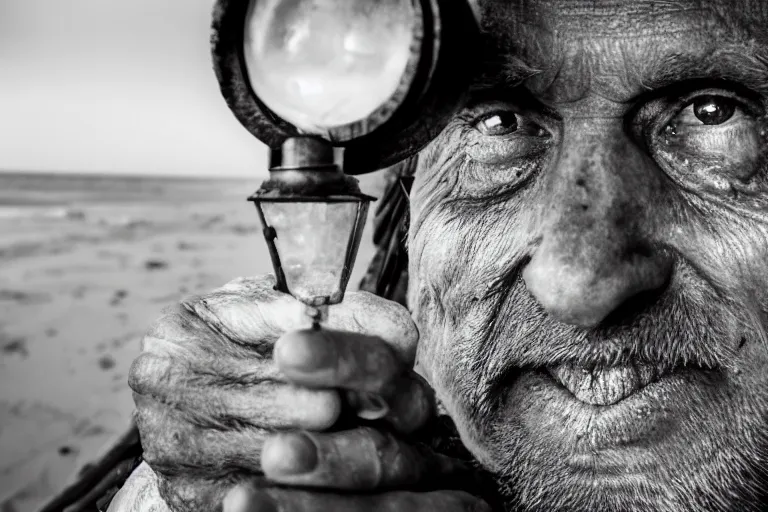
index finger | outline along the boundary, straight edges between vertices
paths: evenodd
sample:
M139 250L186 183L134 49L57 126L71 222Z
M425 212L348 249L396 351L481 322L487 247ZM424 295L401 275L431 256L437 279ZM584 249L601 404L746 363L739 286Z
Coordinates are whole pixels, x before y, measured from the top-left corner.
M302 306L289 295L275 290L275 280L272 275L257 277L239 278L205 295L188 298L181 302L183 307L206 324L210 328L228 340L245 348L255 349L263 355L270 354L274 343L281 334L289 330L298 328L301 324Z
M411 361L407 361L388 343L378 337L358 333L326 329L312 330L291 331L281 337L275 345L274 358L279 369L289 380L298 384L314 387L329 387L371 392L386 395L401 376L413 366Z
M235 343L247 348L256 349L264 355L270 354L275 341L283 334L293 330L309 327L311 323L303 305L290 295L274 290L275 280L271 275L238 279L208 294L188 299L183 302L185 308L206 323L209 327ZM330 308L327 328L355 332L384 339L406 361L413 362L418 338L418 331L406 308L398 304L365 292L347 293L343 302Z
M315 388L339 388L349 390L348 400L361 418L378 419L385 415L388 422L399 432L408 434L421 427L434 413L434 394L428 384L412 371L412 364L403 360L390 344L377 337L326 329L294 331L281 337L275 347L274 359L278 368L287 380L297 385ZM365 396L370 393L384 399L388 407L383 408L375 403L367 403Z

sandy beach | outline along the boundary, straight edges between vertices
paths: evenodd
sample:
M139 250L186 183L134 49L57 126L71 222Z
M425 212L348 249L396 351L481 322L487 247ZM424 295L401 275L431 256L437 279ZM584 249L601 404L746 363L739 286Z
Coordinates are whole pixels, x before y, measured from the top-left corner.
M239 276L264 274L271 268L254 207L244 199L258 187L260 180L203 180L77 177L67 182L63 176L48 179L0 174L0 512L27 512L36 510L126 429L134 406L126 377L144 331L163 308L186 295L205 292ZM356 285L372 255L369 226L351 284ZM362 179L363 191L380 197L382 177L376 174Z

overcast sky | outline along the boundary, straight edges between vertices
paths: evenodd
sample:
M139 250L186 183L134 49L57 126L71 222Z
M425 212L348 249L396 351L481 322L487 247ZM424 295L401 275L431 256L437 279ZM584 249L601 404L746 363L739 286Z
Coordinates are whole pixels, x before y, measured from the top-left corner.
M211 0L0 0L0 170L17 170L214 175L251 175L255 172L264 172L266 149L240 126L221 99L211 67L208 46Z

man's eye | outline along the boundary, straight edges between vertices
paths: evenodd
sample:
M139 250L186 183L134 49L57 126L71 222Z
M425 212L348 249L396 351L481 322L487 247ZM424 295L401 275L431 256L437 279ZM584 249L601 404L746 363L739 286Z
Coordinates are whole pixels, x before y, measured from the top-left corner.
M506 135L517 131L519 125L517 115L511 112L499 112L485 116L476 123L475 128L479 130L483 135L492 136L497 136Z
M693 113L695 117L705 125L719 125L724 123L731 119L736 111L738 105L733 99L709 95L696 98L692 104Z
M460 114L458 120L462 129L464 151L476 163L494 167L494 171L484 170L485 176L491 176L507 183L520 180L524 173L519 169L538 158L551 146L552 138L550 132L537 122L539 117L536 112L532 112L499 102L476 104ZM510 171L515 177L509 177Z
M717 192L728 192L740 183L746 183L757 172L761 149L760 132L755 107L744 101L731 97L725 92L721 94L702 94L691 99L665 126L661 135L658 155L669 164L672 172L687 183L696 184Z
M745 115L745 109L739 101L728 97L712 95L705 95L694 98L667 126L667 133L680 130L712 127L713 128L741 120Z

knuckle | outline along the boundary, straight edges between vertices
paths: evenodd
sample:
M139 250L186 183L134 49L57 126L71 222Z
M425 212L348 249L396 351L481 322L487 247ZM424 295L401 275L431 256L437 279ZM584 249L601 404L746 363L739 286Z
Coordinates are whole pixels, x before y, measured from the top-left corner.
M350 294L354 301L354 307L352 313L355 323L364 327L367 333L378 335L394 348L405 361L412 361L415 357L415 352L419 336L418 329L407 308L400 304L382 298L366 292L358 292ZM376 315L371 315L371 311L375 311Z
M407 308L400 304L388 300L387 319L391 324L390 328L387 332L392 332L392 340L389 339L397 349L405 349L409 352L414 349L418 341L419 335L418 329ZM412 359L412 356L407 359Z
M180 364L167 357L157 355L147 352L139 355L132 364L129 372L128 381L129 387L136 393L141 395L158 396L162 396L166 395L168 390L179 380Z
M132 363L128 375L128 384L131 389L137 392L141 393L146 385L145 382L151 377L151 373L148 369L149 361L147 361L151 356L145 353L141 353Z
M153 387L152 383L158 379L156 361L158 357L150 353L144 352L137 357L133 362L130 368L128 378L128 383L130 388L137 393L142 394L147 394Z
M150 327L142 339L141 348L142 352L153 352L164 355L171 355L175 357L182 357L199 352L199 348L208 345L215 339L220 339L219 335L210 328L194 311L189 305L189 299L164 309L162 314Z
M174 339L185 336L189 325L188 321L191 315L184 305L186 300L179 303L168 306L164 308L160 316L151 325L145 336L161 339Z
M234 355L241 355L245 352L256 352L262 355L270 355L274 342L278 336L296 324L297 315L294 315L299 304L289 295L274 291L268 292L261 286L242 289L238 284L216 290L205 296L196 298L185 303L185 308L189 311L200 331L206 334L205 338L201 337L201 341L213 341L217 347Z

